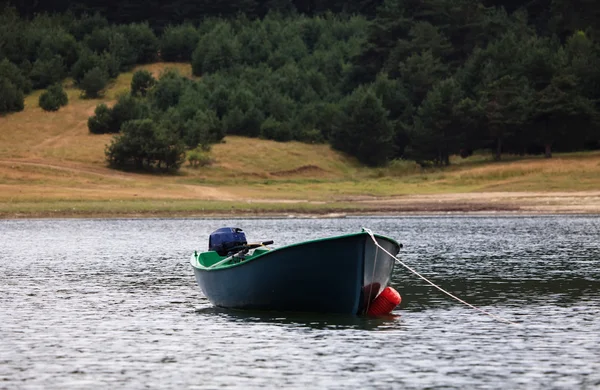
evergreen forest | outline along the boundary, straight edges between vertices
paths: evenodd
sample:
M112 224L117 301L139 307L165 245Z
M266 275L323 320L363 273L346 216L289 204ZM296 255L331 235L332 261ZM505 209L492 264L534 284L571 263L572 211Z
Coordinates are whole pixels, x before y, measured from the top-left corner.
M600 7L592 0L541 0L519 1L469 0L374 0L352 1L230 0L226 1L176 0L166 3L153 0L25 2L0 2L0 116L24 110L24 97L36 88L46 90L40 98L40 107L53 112L69 103L62 88L67 80L81 90L81 97L95 100L119 73L130 71L137 65L158 62L183 62L191 64L194 77L186 77L170 69L157 76L143 70L134 72L130 93L119 96L115 104L99 104L87 124L93 134L115 133L105 152L112 167L177 170L189 153L201 153L230 134L287 142L326 143L370 166L382 166L395 159L410 159L424 166L450 164L450 155L467 156L477 150L486 150L499 160L505 154L542 154L549 158L556 152L600 149Z

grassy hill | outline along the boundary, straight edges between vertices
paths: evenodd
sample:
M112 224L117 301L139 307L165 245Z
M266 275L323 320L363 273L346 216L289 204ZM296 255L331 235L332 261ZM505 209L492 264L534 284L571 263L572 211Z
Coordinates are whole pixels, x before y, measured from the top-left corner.
M117 95L129 89L132 73L120 75L100 100L83 99L69 81L65 82L70 104L56 112L44 112L37 103L41 90L26 97L25 111L0 117L0 217L183 215L278 213L318 213L432 211L535 211L600 212L600 152L559 154L552 158L507 156L503 162L492 162L489 155L476 155L466 159L454 158L452 167L424 171L412 162L395 162L386 168L368 169L325 145L310 145L294 142L284 143L238 137L226 137L225 142L214 146L212 151L213 165L195 169L186 165L176 175L157 175L121 172L107 168L104 158L104 148L113 136L89 134L86 121L100 102L112 103ZM191 78L191 68L185 64L154 64L142 67L156 74L168 67L174 67Z

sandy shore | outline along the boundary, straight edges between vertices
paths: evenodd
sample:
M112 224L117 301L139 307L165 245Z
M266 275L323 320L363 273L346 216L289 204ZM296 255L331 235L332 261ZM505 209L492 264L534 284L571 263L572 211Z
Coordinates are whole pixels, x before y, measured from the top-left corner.
M415 195L384 199L370 199L359 201L360 204L376 205L382 209L392 212L440 213L449 212L459 212L463 213L476 212L496 212L542 214L600 214L600 191L586 191L582 192L495 192L419 195Z
M291 200L270 200L271 203L284 203L285 207L272 212L268 207L253 209L243 206L250 203L260 203L261 200L253 199L243 200L237 199L235 209L202 211L198 210L175 211L157 209L138 212L101 210L84 212L76 211L41 210L24 213L0 213L0 219L43 218L140 218L163 217L187 217L191 218L212 217L316 217L327 218L357 215L445 215L449 214L494 215L529 215L574 214L600 215L600 191L587 191L583 192L492 192L402 196L390 198L358 197L343 199L345 208L337 208L335 203L322 204L308 212L301 206L307 203Z

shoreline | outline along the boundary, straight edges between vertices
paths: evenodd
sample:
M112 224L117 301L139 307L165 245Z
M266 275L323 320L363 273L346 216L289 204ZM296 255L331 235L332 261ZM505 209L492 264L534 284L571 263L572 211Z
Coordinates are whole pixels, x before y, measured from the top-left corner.
M266 201L259 203L254 200L238 201L204 208L211 203L191 204L175 200L160 205L148 204L141 200L118 207L108 202L99 204L84 200L76 203L78 209L68 202L64 204L42 200L34 205L16 202L7 207L8 202L0 202L0 220L45 219L135 219L167 218L214 219L309 218L382 217L437 216L512 216L575 215L600 216L600 190L587 192L503 193L472 193L425 195L411 195L389 198L374 198L325 203L316 203L293 201L284 202Z

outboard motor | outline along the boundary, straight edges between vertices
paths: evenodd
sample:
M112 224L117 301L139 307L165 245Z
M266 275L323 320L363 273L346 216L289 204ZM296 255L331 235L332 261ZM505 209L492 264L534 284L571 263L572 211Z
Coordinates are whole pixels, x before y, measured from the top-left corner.
M231 227L224 227L212 232L209 238L209 251L216 251L221 256L225 256L235 249L237 248L242 249L241 247L247 244L247 242L245 234L241 228Z

